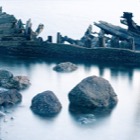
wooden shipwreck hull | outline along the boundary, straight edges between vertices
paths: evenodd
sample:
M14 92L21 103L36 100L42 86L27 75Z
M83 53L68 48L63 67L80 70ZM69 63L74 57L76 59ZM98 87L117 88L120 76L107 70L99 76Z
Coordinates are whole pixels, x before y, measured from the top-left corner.
M3 13L1 7L0 10L0 56L10 56L18 58L24 57L28 58L47 59L45 60L52 59L58 60L60 59L66 61L74 61L85 62L96 63L100 62L107 63L111 63L119 65L127 65L140 66L140 52L132 50L117 48L107 48L101 47L89 48L83 47L76 45L71 44L71 45L59 43L51 43L51 38L50 36L48 40L44 41L37 35L42 31L43 27L43 23L39 25L36 31L33 31L31 27L31 20L29 19L26 24L23 24L21 20L17 20L13 15L10 15L4 12ZM129 37L131 37L132 32L127 32L127 30L123 29L120 27L109 24L101 21L101 22L94 24L97 26L104 30L105 30L106 33L113 34L122 38L123 39L129 39ZM139 37L136 33L135 38L136 45L140 46Z
M100 62L105 64L106 63L110 63L118 65L123 65L140 66L140 52L132 51L132 50L113 48L96 48L94 49L81 47L79 46L63 44L47 43L43 43L42 45L35 43L33 46L33 42L28 42L25 46L24 44L17 46L0 46L0 51L1 55L11 56L15 56L17 58L25 57L28 58L33 58L49 60L50 59L56 60L73 61L83 62L96 63Z

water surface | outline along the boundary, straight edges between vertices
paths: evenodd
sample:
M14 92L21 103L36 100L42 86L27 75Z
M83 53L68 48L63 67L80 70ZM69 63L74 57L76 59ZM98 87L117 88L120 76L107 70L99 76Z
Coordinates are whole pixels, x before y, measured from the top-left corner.
M0 68L10 70L15 75L27 75L31 81L31 85L29 89L21 92L23 96L23 101L17 106L9 110L6 117L6 120L2 119L0 121L0 138L4 140L80 140L106 140L139 140L140 136L140 85L139 87L140 79L140 68L109 66L100 64L101 65L89 64L78 64L78 70L71 73L58 73L52 70L56 63L57 62L51 62L40 60L25 60L0 58ZM19 19L21 18L25 23L30 17L32 20L34 29L40 22L45 24L45 30L39 35L46 39L48 35L53 35L55 37L58 31L62 33L62 35L67 35L74 38L80 38L84 33L89 24L91 24L95 21L104 20L114 24L119 24L120 17L124 11L134 12L135 20L139 23L139 12L140 3L138 0L134 1L130 0L122 0L124 1L116 0L113 1L109 0L104 1L98 0L33 0L26 0L22 1L16 0L1 0L0 4L7 13L14 14ZM68 108L69 103L68 98L68 94L71 89L85 77L95 75L100 76L106 79L110 82L118 96L119 101L117 105L110 114L99 118L95 117L90 124L81 124L80 119L73 116L69 113ZM52 90L59 99L63 107L59 115L51 119L49 118L43 118L36 115L30 110L31 100L35 95L46 90ZM14 120L9 119L14 116Z

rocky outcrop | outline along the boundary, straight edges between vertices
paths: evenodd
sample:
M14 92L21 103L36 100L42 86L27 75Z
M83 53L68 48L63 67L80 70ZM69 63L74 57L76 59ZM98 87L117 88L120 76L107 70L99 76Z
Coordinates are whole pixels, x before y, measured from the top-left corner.
M37 94L32 100L31 108L33 112L39 115L44 116L51 117L49 116L54 116L59 113L62 107L62 106L58 99L52 91L44 91L44 92Z
M16 89L20 90L25 89L30 86L30 81L27 76L14 76L10 71L6 70L0 70L0 86L7 89Z
M7 107L8 106L12 106L20 102L21 102L22 98L22 95L15 89L11 89L9 90L0 90L0 106Z
M70 72L75 71L78 67L74 64L70 62L63 62L65 63L60 63L56 65L53 69L54 70L58 72Z
M110 83L105 79L100 77L95 76L91 76L84 79L69 92L70 110L72 111L76 111L76 110L80 111L91 110L93 111L95 108L97 111L97 108L101 109L102 108L111 108L115 106L117 102L118 101L117 96L112 87Z

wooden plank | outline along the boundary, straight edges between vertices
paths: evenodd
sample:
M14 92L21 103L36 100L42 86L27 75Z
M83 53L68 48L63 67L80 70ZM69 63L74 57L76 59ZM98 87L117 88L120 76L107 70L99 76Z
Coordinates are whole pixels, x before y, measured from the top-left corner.
M136 33L131 32L126 29L122 28L123 27L113 25L104 21L99 21L99 23L96 23L95 21L94 25L105 31L106 35L107 34L113 35L119 37L120 40L129 40L130 38L134 38L134 41L137 47L138 45L140 48L140 35Z

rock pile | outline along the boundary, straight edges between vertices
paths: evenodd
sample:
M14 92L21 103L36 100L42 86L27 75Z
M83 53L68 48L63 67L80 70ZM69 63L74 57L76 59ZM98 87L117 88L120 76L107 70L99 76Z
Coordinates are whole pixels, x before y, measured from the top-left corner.
M22 90L28 88L30 86L30 82L27 76L14 76L10 71L1 69L0 72L0 86L2 89L0 91L0 107L3 106L3 107L12 106L20 102L21 102L22 98L22 96L19 92L19 90Z
M12 89L8 90L1 90L0 93L0 106L7 107L8 106L12 106L20 102L21 102L22 98L22 95L18 92L19 91L15 89Z
M30 82L27 76L14 76L10 71L4 70L1 69L0 72L0 86L7 89L15 89L20 90L28 88L30 86Z

